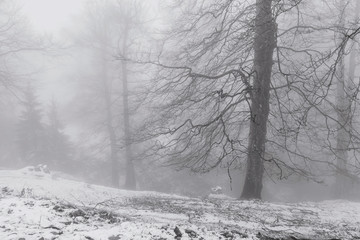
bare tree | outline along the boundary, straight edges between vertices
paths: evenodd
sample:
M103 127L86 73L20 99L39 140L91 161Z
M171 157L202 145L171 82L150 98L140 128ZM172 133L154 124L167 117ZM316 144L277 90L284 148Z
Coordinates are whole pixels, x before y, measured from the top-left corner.
M137 45L139 34L142 30L141 13L141 5L136 2L123 0L115 1L99 1L96 0L88 2L87 19L87 28L81 43L93 49L94 55L94 68L98 72L93 72L91 78L95 78L100 85L102 90L101 97L102 106L98 106L106 117L102 119L106 127L107 137L109 145L111 163L112 181L113 186L119 187L120 170L120 156L124 156L124 162L126 166L124 169L125 177L125 187L129 189L136 189L136 176L134 167L132 145L132 121L131 96L130 91L132 87L130 84L136 74L137 70L133 70L127 61L116 61L115 56L121 55L123 59L132 53L132 48ZM98 89L95 89L95 96Z
M129 101L129 87L128 74L129 76L127 65L129 64L125 61L121 61L121 72L122 92L122 97L123 101L122 105L123 109L123 122L124 142L126 165L126 173L125 188L130 189L136 189L136 179L134 165L133 161L134 159L132 149L132 142L130 118ZM124 1L119 1L117 6L120 10L126 6L127 11L120 11L118 17L120 26L122 27L121 36L119 36L119 42L121 42L119 53L123 58L127 58L128 53L129 43L131 32L135 26L134 26L138 13L135 8L137 4L132 5L128 2Z
M353 25L345 26L346 32L341 42L335 44L331 36L338 30L335 23L324 19L329 13L326 6L332 7L328 3L322 2L311 3L300 1L258 1L249 3L240 1L180 1L179 6L184 13L175 22L176 28L169 33L170 37L165 42L161 53L146 62L158 67L159 71L150 94L157 111L153 121L149 121L144 128L149 130L149 137L156 137L155 153L167 159L168 164L191 169L196 172L206 172L219 166L226 167L244 168L244 159L246 159L246 175L242 198L261 198L262 178L264 173L282 178L297 174L316 180L313 165L337 166L316 155L317 148L309 152L309 143L316 146L327 143L326 139L332 129L330 125L337 122L336 117L326 111L330 109L335 110L332 100L333 85L340 58L350 39L359 33L359 28ZM324 131L315 127L325 122ZM317 145L315 137L322 138L321 144ZM318 13L308 14L313 10L320 6ZM310 133L320 130L318 136ZM326 148L330 151L335 148L331 145Z
M255 32L254 41L254 68L254 74L253 85L250 97L251 103L250 109L251 109L248 151L247 167L245 183L241 198L247 199L256 198L261 199L262 183L262 178L264 170L263 161L265 153L265 148L269 108L270 88L273 59L273 52L276 46L276 26L272 14L272 1L264 0L257 0L256 3Z
M106 146L100 147L107 149L108 154L104 154L109 158L109 168L108 170L111 174L111 184L115 187L120 187L119 179L120 175L119 162L119 158L118 153L119 151L117 123L116 99L115 94L118 88L115 79L115 66L112 62L112 56L114 49L114 23L111 18L112 11L112 7L108 4L102 1L89 1L86 6L86 10L83 17L84 26L82 26L85 30L80 31L75 34L77 44L87 51L86 58L92 59L88 62L84 63L92 67L91 71L87 70L85 75L87 92L90 95L85 107L88 111L90 109L88 117L92 118L96 127L92 126L97 132L105 133L105 138Z
M45 43L45 39L34 35L30 30L30 26L26 18L22 15L21 8L17 5L16 1L2 0L0 2L1 17L0 22L0 40L1 44L0 55L0 87L6 89L15 95L17 90L25 86L21 80L28 79L31 72L23 65L26 54L33 52L45 51L51 45Z
M136 41L146 32L142 21L144 5L137 1L118 0L113 6L114 8L112 13L113 21L116 21L119 29L119 34L115 37L118 44L116 56L120 56L120 74L119 79L121 83L122 107L122 111L123 119L122 123L123 137L123 145L125 152L126 171L125 182L125 188L130 189L136 189L137 185L136 180L136 175L134 165L134 154L132 149L133 137L133 126L131 123L131 101L130 90L131 88L129 78L134 78L134 74L130 74L129 63L126 59L134 52L133 48L138 47ZM133 73L139 72L138 70L134 70Z

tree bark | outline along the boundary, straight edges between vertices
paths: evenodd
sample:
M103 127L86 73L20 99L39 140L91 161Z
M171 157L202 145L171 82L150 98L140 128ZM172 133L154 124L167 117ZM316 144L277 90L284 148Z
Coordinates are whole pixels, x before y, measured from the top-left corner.
M133 160L133 155L131 145L130 119L129 106L129 100L128 98L129 94L128 87L128 76L127 65L126 61L122 61L121 64L122 74L123 96L123 106L124 128L125 151L126 163L126 173L125 188L128 189L132 189L132 190L136 189L136 180L134 167ZM126 52L129 28L128 23L125 23L125 26L123 34L123 40L122 53L125 58L126 56Z
M272 17L272 9L271 11L272 0L256 0L256 7L255 31L254 46L254 69L255 73L253 83L253 89L251 95L251 117L249 137L246 176L243 190L241 196L242 199L261 199L262 183L264 168L263 158L265 150L266 135L267 129L267 123L269 112L269 103L270 87L273 59L273 53L276 43L276 25Z

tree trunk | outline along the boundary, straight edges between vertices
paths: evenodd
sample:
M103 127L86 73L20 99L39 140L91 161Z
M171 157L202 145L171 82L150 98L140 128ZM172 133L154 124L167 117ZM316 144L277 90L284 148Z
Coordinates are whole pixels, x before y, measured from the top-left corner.
M133 155L131 147L131 139L130 124L129 102L128 95L129 97L128 86L128 82L127 78L128 76L127 65L126 61L122 61L121 64L122 74L123 96L123 106L124 128L125 151L126 163L126 173L125 188L128 189L132 189L132 190L136 189L136 180L134 167L133 162ZM123 33L123 40L122 53L125 58L126 52L129 27L127 23Z
M350 119L349 108L348 100L346 94L345 89L344 62L343 56L342 56L339 63L337 89L337 94L336 98L337 102L337 118L338 124L336 140L336 150L335 150L337 161L337 170L335 188L335 197L344 197L346 194L345 190L349 188L346 187L347 178L346 180L348 152L347 152L350 140L349 129L349 123Z
M115 132L114 134L114 130L109 124L108 126L108 131L110 135L110 139L111 157L111 178L112 186L116 188L118 188L120 187L119 182L119 168L117 152L116 139Z
M110 158L111 186L118 188L120 187L119 182L119 166L117 152L118 151L117 144L117 140L114 126L113 125L112 99L111 86L110 80L108 76L108 62L107 55L108 57L107 51L108 43L107 30L104 24L104 30L101 41L102 41L102 48L100 49L100 53L102 64L101 75L101 79L103 87L103 91L106 111L106 124L110 145Z
M110 157L111 165L110 163L111 169L111 183L113 187L119 188L119 169L117 153L117 147L115 130L113 126L113 122L112 105L110 87L108 82L109 80L107 74L107 65L106 58L104 58L103 61L103 67L102 71L103 71L102 77L103 77L104 96L106 107L106 121L110 144Z
M338 68L336 73L337 77L336 94L336 101L337 125L336 147L335 152L337 160L337 166L335 188L335 197L339 198L345 196L346 182L346 165L348 156L347 152L349 135L348 130L348 124L347 122L349 119L347 108L348 108L347 99L345 88L346 85L345 78L344 51L339 52L340 56L338 64ZM341 12L339 22L340 22L338 32L342 33L343 31L345 16L343 11L345 11L345 2L341 0L340 10ZM340 45L342 38L342 34L338 34L337 40Z
M273 53L276 43L276 26L272 16L272 9L271 11L272 0L256 0L256 7L255 31L254 46L254 68L255 72L253 85L253 89L251 95L251 117L249 137L246 175L244 187L241 196L242 199L261 199L262 183L264 169L263 158L265 150L266 135L267 129L267 123L269 112L269 97L273 58Z

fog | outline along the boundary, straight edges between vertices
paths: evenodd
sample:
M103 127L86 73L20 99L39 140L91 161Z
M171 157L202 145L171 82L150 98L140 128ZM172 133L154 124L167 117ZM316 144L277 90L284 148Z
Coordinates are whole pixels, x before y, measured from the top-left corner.
M49 171L77 181L123 189L143 191L148 190L203 198L216 192L239 199L260 199L272 202L296 202L340 199L359 200L359 97L359 54L358 46L359 22L357 1L274 1L270 13L256 8L255 1L210 1L62 0L0 0L1 15L0 20L0 66L0 166L2 170L19 169L30 166L46 165Z

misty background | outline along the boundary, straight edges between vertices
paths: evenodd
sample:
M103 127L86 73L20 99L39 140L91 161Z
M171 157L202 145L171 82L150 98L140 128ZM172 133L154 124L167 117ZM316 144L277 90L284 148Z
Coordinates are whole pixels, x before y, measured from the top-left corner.
M103 0L51 1L47 0L17 1L2 0L0 24L0 60L0 169L15 169L42 164L60 175L90 183L134 190L150 190L199 197L208 196L218 185L223 193L238 198L243 190L247 168L248 144L253 116L249 102L255 79L253 72L253 38L256 32L253 22L254 12L253 1L224 3L220 1L167 1ZM358 118L359 63L358 36L359 28L358 1L335 1L275 1L273 17L277 20L277 40L274 55L271 91L269 99L270 113L267 122L267 143L261 158L264 165L262 199L273 201L315 201L340 198L359 199L359 129Z

